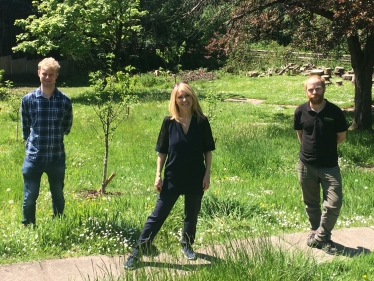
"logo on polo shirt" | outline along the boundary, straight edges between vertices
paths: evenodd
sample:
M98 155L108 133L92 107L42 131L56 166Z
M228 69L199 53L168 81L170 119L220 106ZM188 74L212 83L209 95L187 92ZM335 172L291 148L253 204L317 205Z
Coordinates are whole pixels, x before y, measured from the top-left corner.
M324 116L324 120L329 122L333 122L335 120L333 118L325 117Z

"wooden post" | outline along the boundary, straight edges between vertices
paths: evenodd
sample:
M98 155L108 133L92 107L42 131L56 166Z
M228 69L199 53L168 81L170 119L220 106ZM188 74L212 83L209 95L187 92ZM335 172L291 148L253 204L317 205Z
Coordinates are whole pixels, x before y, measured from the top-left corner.
M106 181L105 184L105 188L107 186L114 177L116 174L113 172Z
M110 182L114 177L116 174L113 172L108 178L105 183L104 186L99 188L98 193L102 194L105 193L107 193L102 191L104 190L105 192L105 189Z

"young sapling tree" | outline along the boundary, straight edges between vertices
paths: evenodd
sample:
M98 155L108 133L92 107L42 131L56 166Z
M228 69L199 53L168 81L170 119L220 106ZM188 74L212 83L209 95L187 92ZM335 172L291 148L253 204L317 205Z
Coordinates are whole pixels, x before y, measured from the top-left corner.
M100 71L95 72L90 74L91 91L89 100L95 113L99 120L101 125L105 153L104 154L101 186L98 191L101 195L106 193L106 187L115 175L113 172L108 179L107 174L108 167L110 142L112 139L116 130L125 119L129 117L130 109L130 105L136 102L137 99L129 94L134 84L135 80L129 73L132 69L132 66L127 67L125 72L119 71L114 74L106 75Z

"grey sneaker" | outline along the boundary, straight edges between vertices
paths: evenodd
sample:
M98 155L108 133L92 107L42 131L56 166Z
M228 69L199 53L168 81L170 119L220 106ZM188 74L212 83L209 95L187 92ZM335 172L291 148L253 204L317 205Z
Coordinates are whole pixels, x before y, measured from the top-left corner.
M332 240L320 241L315 239L315 235L314 237L309 237L307 243L308 246L312 248L315 248L323 250L326 253L331 255L335 255L339 254L339 253Z
M127 260L124 264L124 269L132 270L136 268L137 267L138 259L138 258L132 255L130 255Z
M189 260L196 260L196 255L192 248L190 247L183 247L181 250L185 257L186 258Z

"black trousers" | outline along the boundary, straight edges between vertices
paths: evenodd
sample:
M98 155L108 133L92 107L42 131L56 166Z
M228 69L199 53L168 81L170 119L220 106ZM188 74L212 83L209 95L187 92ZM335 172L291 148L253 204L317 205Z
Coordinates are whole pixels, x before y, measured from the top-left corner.
M140 251L145 249L150 246L152 242L164 223L176 202L181 194L175 193L163 193L161 192L157 199L155 208L147 220L143 228L137 243L132 252L132 255L138 257ZM191 246L195 240L197 220L199 212L200 212L203 193L201 194L184 194L184 224L182 240L181 242L182 246Z

